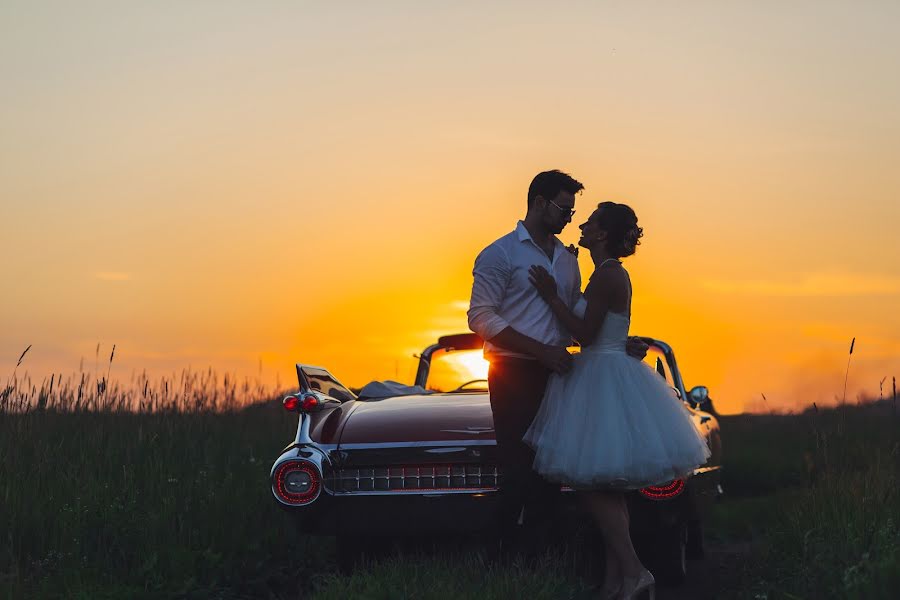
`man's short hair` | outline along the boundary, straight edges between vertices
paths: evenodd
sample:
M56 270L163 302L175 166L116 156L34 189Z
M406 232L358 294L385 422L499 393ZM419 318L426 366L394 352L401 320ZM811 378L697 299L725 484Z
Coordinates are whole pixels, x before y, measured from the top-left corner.
M533 205L536 197L540 196L547 200L553 200L559 193L563 191L574 194L584 189L583 185L569 175L558 170L552 170L539 173L532 181L529 187L527 201L529 210Z

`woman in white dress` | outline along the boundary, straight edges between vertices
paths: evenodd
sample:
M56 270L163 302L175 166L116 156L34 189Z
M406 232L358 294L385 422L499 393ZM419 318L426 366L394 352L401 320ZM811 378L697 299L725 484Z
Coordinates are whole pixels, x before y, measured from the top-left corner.
M708 459L710 453L702 436L697 432L688 411L665 382L650 366L626 354L625 349L630 320L631 282L619 259L634 253L642 233L633 210L625 205L604 201L581 227L582 235L578 245L590 251L595 269L574 314L558 296L554 279L540 266L531 267L531 281L556 315L583 347L568 374L551 376L540 409L523 439L535 449L534 469L548 479L582 490L584 501L604 535L607 559L604 589L608 598L638 598L645 592L654 598L654 580L636 555L630 537L624 491L660 484L685 476Z

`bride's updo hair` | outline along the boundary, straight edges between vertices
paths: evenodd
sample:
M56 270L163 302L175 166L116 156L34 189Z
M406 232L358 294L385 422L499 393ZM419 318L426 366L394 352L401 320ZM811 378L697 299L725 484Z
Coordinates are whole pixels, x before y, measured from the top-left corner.
M643 234L643 229L639 227L636 215L628 205L611 202L602 202L598 206L597 228L607 232L607 250L612 257L621 258L634 254Z

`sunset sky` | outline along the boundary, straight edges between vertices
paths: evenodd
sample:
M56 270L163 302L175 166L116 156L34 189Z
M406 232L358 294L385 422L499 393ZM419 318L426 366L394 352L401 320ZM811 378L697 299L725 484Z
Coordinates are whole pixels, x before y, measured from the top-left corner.
M93 367L98 342L102 363L117 344L113 375L126 380L134 369L166 374L189 365L290 382L298 360L326 366L349 386L385 378L411 380L416 353L442 334L465 331L472 265L477 252L524 217L528 184L537 171L560 168L586 184L572 224L560 238L570 244L597 202L612 200L632 205L646 234L636 255L625 262L635 284L632 332L664 338L675 347L687 384L706 384L722 412L802 407L842 396L850 339L857 338L846 397L878 396L880 379L900 374L900 48L900 4L893 2L575 2L559 8L546 3L77 2L59 3L8 0L0 4L0 276L0 381L5 381L25 347L34 344L21 368L35 377Z

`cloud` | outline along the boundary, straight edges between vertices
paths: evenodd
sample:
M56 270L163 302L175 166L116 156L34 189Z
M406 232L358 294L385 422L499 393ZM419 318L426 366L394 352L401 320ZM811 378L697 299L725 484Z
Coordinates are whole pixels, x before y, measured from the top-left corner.
M96 279L104 281L128 281L132 279L132 275L130 273L116 272L98 272L93 275Z
M456 311L460 311L467 312L469 307L469 300L467 299L465 300L455 300L449 303L450 308Z
M812 273L793 281L751 280L709 280L702 282L703 286L710 291L728 294L736 294L756 296L863 296L900 294L900 278L881 275L826 273Z

